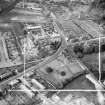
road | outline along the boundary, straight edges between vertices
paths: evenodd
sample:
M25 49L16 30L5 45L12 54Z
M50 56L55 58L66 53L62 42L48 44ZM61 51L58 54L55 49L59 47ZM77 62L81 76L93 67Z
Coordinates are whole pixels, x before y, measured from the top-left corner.
M41 63L35 66L29 68L25 70L25 73L27 73L33 70L37 69L41 67L43 67L43 65L45 65L50 62L56 59L61 52L62 52L66 45L66 43L62 30L60 30L59 26L58 29L61 34L60 33L61 37L61 46L60 47L55 54L47 58ZM8 84L9 82L20 77L24 75L24 72L17 74L16 76L12 77L7 80L4 81L0 83L0 88L4 87L2 86Z
M61 40L62 42L60 47L55 54L47 58L42 62L37 65L32 67L25 70L25 73L29 73L27 72L37 69L41 67L43 67L43 65L45 65L50 62L56 59L57 57L62 51L66 46L67 44L65 38L65 34L64 30L62 26L58 21L59 20L54 19L54 25L55 25L58 32L61 36ZM9 78L9 79L4 81L0 83L0 88L4 86L2 85L5 85L9 83L11 81L20 77L24 75L24 71L23 73L19 73L19 74L13 77ZM17 32L19 31L15 32L18 34L20 33L21 35L22 33L19 32L21 31ZM85 69L88 70L88 68ZM81 65L83 66L82 63ZM84 66L83 68L85 68ZM96 37L96 39L97 39L97 38Z
M62 42L60 47L55 54L47 58L42 62L35 66L29 68L25 70L25 73L27 73L33 70L37 69L41 67L43 67L43 65L45 65L50 62L51 62L57 58L58 56L66 46L67 44L65 38L65 33L63 29L61 24L55 19L54 22L55 25L57 30L61 36L61 42ZM0 88L4 87L2 86L8 84L9 82L20 77L24 75L24 72L17 74L16 76L12 77L7 80L4 81L0 83ZM88 68L85 69L88 70ZM95 79L95 78L93 75L94 79ZM18 33L17 32L17 34L18 34ZM81 65L82 65L82 64L81 63ZM84 68L84 67L83 66L83 68Z

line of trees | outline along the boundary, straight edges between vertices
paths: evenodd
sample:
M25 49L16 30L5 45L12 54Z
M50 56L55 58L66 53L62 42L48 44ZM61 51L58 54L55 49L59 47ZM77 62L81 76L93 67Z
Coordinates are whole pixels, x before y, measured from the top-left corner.
M97 53L99 52L99 43L98 42L94 42L90 44L88 44L85 46L84 47L84 43L80 44L76 44L73 48L73 50L77 55L77 56L81 58L81 56L82 58L84 54L88 54ZM104 52L105 50L105 43L101 43L101 50L100 48L101 52Z

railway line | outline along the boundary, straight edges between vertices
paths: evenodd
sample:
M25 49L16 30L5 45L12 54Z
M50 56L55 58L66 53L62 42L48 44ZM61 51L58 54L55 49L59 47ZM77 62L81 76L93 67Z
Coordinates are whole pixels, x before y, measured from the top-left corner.
M35 66L29 68L25 70L25 73L27 73L34 70L39 68L43 66L44 65L45 65L50 62L56 59L58 55L62 52L66 45L66 43L65 39L63 35L63 33L61 33L61 45L60 47L55 54L45 59L42 63L38 64ZM0 88L4 86L2 85L5 85L9 83L11 81L20 77L24 75L24 72L20 73L19 73L16 75L0 83ZM61 32L63 31L60 31L60 30L58 27L59 31Z

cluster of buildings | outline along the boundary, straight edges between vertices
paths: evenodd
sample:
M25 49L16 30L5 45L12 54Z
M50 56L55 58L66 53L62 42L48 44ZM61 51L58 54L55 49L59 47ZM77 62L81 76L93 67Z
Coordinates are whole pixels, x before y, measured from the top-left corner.
M20 91L17 92L18 91L13 92L15 91L11 91L3 100L0 100L1 104L2 105L21 105L23 104L28 105L32 104L30 105L62 105L60 104L66 105L70 104L71 105L79 105L77 104L85 105L83 104L88 105L93 105L98 104L98 100L96 103L95 101L97 97L96 94L86 92L85 96L83 92L80 96L80 93L75 94L77 93L73 92L75 93L71 92L67 91L69 92L65 95L64 96L64 92L57 92L59 91L55 92L56 93L49 91L51 92L34 92L34 96L32 98L29 94L29 91L25 93L26 92ZM91 94L89 95L93 98L91 99L86 97L90 96L88 95ZM50 97L47 97L49 93L50 95L51 93ZM22 85L21 87L23 88Z
M43 59L43 55L44 53L48 53L44 55L49 56L50 53L50 56L53 52L53 50L51 50L50 46L51 42L53 42L57 40L58 41L60 41L60 37L59 34L56 33L54 34L53 30L52 33L49 33L49 29L50 31L49 27L51 26L46 26L45 24L39 25L29 25L27 24L25 28L25 30L26 30L28 34L27 33L27 37L21 40L22 44L22 47L23 51L22 51L25 55L27 58L25 59L35 58L33 57L40 58L42 56ZM54 41L53 38L53 37L56 37ZM42 55L40 55L41 53Z
M4 32L2 37L5 39L0 39L0 43L3 42L5 46L5 50L7 55L4 59L8 59L12 64L11 66L9 62L6 68L0 67L0 105L70 105L96 105L91 101L90 101L85 97L77 95L75 97L70 91L70 94L65 96L61 98L60 94L66 94L66 92L63 93L55 89L73 89L75 88L78 89L95 89L96 84L100 85L97 80L95 80L88 69L82 59L85 55L92 53L91 48L97 53L99 49L99 41L97 41L99 36L103 37L102 28L90 20L91 21L83 20L78 20L81 18L73 18L69 18L72 14L67 15L70 11L67 7L58 5L60 3L49 8L52 10L50 16L49 14L50 21L42 23L37 23L35 19L31 17L33 16L40 17L43 13L43 8L37 3L20 2L12 12L13 13L17 13L21 16L24 11L27 15L32 15L28 17L28 22L18 22L12 19L16 19L16 17L11 19L11 21L16 22L12 23L13 27L9 32ZM55 26L53 18L55 19L57 18L62 27L58 27L65 29L60 33L58 32ZM62 39L66 44L64 49L62 46L60 47ZM66 0L57 1L55 0L50 0L56 2L61 2L65 3ZM73 13L78 15L82 10L82 6L77 12L79 13ZM104 40L101 40L104 49ZM0 61L2 54L0 50ZM35 20L34 23L30 20L32 19ZM86 53L82 56L83 51ZM87 6L83 11L87 10ZM94 49L91 45L95 45ZM64 35L59 35L64 32ZM83 0L81 0L81 2L86 2ZM93 41L95 37L97 40ZM55 90L54 92L48 90ZM89 83L93 81L93 84ZM70 1L75 2L75 0ZM22 19L25 21L27 20ZM9 79L12 78L13 80Z
M8 68L8 72L5 72L1 73L0 77L0 81L2 81L2 82L11 78L23 72L27 69L28 69L33 66L36 66L36 61L37 63L39 62L44 58L45 58L54 54L55 52L56 51L51 48L51 43L53 43L56 41L60 42L61 40L60 35L54 29L54 28L53 24L49 23L43 24L29 24L23 23L24 28L23 26L23 31L25 31L25 33L22 33L21 29L18 27L22 27L22 25L20 25L18 24L13 27L12 32L11 30L8 32L4 32L3 34L5 41L4 41L6 46L9 62L12 62L13 64L11 68L11 65L5 66L9 67L4 69L7 70ZM44 90L43 89L57 88L56 87L52 85L49 81L46 81L46 79L41 77L39 74L38 78L36 75L32 77L34 78L33 79L29 77L29 81L27 83L31 84L34 82L34 86L36 86L36 88L32 88L35 90L40 89ZM16 84L12 81L13 82L10 86L14 87L15 85L19 85L19 83L20 81L15 80ZM26 87L22 85L20 89L27 89ZM24 80L26 79L22 78L20 79L26 81ZM34 73L32 73L33 75L34 75ZM24 84L23 82L22 84ZM32 62L33 61L35 62ZM23 65L25 66L22 66ZM10 69L12 70L9 70ZM30 82L31 80L31 83Z
M2 58L4 56L5 60L4 65L1 65L1 69L3 67L6 67L7 65L7 67L11 65L12 66L13 65L17 65L22 63L22 58L20 57L22 57L20 49L17 43L17 40L14 36L14 35L12 31L7 31L9 32L2 32L1 38L2 40L2 46L3 44L2 48L3 46L2 51L4 55L2 55Z
M23 30L27 33L22 33L18 32L20 33L17 32L21 30L17 27L19 26L14 26L13 31L6 32L2 35L6 37L5 38L4 42L6 46L7 51L6 54L8 55L8 59L12 62L14 63L12 64L21 64L21 63L35 60L43 58L43 56L46 57L54 53L53 48L52 50L50 44L56 41L59 41L60 43L61 38L60 40L60 35L56 32L54 32L54 28L53 24L49 23L48 22L48 26L46 22L46 24L36 25L37 24L33 25L23 24L24 25L24 29ZM20 25L19 27L21 27ZM25 62L24 60L25 58Z
M5 34L5 41L8 53L9 57L10 60L14 62L21 62L21 58L20 49L16 42L17 42L17 40L14 36L12 32L3 33Z

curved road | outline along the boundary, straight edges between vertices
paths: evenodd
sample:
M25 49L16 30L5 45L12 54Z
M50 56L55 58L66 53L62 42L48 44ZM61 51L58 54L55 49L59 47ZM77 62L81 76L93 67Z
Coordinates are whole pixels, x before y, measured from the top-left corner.
M25 73L27 73L31 71L39 68L43 66L44 65L45 65L50 62L56 59L58 55L62 52L66 45L66 43L63 31L57 26L58 32L60 33L61 37L61 46L60 47L55 54L47 58L41 63L35 66L29 68L25 70ZM4 81L0 83L0 88L1 88L5 85L9 83L11 81L20 77L24 75L24 72L17 74L16 76L12 77L7 80ZM58 22L57 22L57 23L61 24Z

